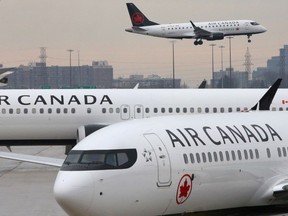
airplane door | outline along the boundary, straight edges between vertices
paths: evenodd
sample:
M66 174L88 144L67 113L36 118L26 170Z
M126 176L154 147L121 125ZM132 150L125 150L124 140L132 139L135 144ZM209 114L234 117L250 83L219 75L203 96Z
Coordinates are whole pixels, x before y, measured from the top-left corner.
M120 107L120 111L121 119L124 120L128 120L130 117L130 109L129 105L123 105Z
M166 35L166 30L164 26L162 28L161 26L162 36L164 36Z
M155 134L144 134L144 136L147 140L151 146L155 154L157 163L157 175L158 173L157 186L160 187L165 187L170 186L172 182L171 179L171 167L170 158L167 150L164 144L160 138Z
M142 105L135 105L134 110L134 118L137 119L145 117L144 116L144 109Z
M248 31L249 29L249 22L245 22L245 30Z

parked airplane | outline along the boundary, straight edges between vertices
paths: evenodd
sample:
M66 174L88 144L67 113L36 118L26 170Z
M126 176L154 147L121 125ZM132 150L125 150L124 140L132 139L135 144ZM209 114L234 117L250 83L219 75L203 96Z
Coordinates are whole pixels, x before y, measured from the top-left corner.
M0 111L1 115L0 128L0 146L27 145L67 145L72 146L89 134L103 127L114 123L131 119L146 118L163 115L205 113L232 112L247 110L253 106L255 101L258 101L265 92L265 89L124 89L114 89L110 90L106 89L86 90L82 89L76 90L6 90L0 91ZM271 106L271 110L288 110L288 90L284 89L279 89Z
M15 68L0 68L0 87L6 86L8 82L8 80L7 76L15 72L14 71Z
M210 41L217 40L222 40L226 36L230 36L247 35L248 39L248 42L252 42L250 38L253 34L257 34L262 33L268 31L263 26L256 22L251 20L237 20L219 21L199 22L195 23L191 21L189 23L163 24L159 24L150 20L132 3L126 3L129 13L132 24L132 28L124 29L128 32L159 37L169 38L176 39L196 39L194 43L196 45L203 45L203 39Z
M288 158L288 135L286 131L288 112L261 112L225 113L199 115L179 115L141 119L114 124L95 132L78 143L68 155L59 172L54 185L54 194L58 203L70 216L125 215L165 215L176 214L183 215L190 212L202 212L216 210L222 215L219 210L223 209L287 204L288 170L287 166ZM52 165L60 167L63 160L56 161L45 158L45 162L41 161L42 157L32 156L34 162ZM0 152L0 157L6 157L4 152ZM243 209L237 209L238 213Z

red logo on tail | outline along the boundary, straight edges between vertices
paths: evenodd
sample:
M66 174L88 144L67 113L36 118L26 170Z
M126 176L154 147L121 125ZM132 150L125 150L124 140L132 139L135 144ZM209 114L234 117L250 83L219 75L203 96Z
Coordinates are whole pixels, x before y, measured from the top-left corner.
M132 20L133 24L138 25L143 23L144 21L144 15L141 13L137 12L132 15Z

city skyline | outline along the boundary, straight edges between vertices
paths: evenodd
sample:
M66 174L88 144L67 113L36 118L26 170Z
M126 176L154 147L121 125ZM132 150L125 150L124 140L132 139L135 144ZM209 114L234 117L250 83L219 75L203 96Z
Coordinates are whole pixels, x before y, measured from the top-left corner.
M172 77L172 49L171 40L132 34L125 32L125 28L132 27L126 6L127 1L119 0L98 1L88 0L83 1L69 0L43 0L39 1L35 0L1 0L0 5L0 24L2 32L0 39L0 61L5 67L25 65L33 61L39 61L40 47L47 47L47 65L69 65L69 56L68 49L73 49L72 56L72 65L78 65L78 49L80 54L80 65L90 65L93 60L107 60L114 69L115 77L123 76L127 77L131 74L157 74L163 77ZM277 2L269 0L255 0L251 1L225 0L218 2L211 0L205 0L198 2L187 0L176 1L168 0L160 0L156 2L151 0L143 1L133 1L152 21L163 23L198 21L207 21L241 19L249 19L257 21L268 29L267 33L251 36L252 43L248 44L246 35L232 38L232 67L238 70L246 70L244 65L246 51L248 46L252 56L253 70L259 67L265 67L268 59L279 54L279 50L284 44L288 44L288 29L283 27L282 22L288 18L287 8L288 4L287 0L278 0ZM224 68L229 67L229 40L225 39L221 41L204 41L204 46L198 47L193 45L194 40L176 40L175 47L175 62L176 78L181 78L183 82L196 87L204 79L211 80L211 43L215 43L214 52L215 71L221 70L221 51L220 46L224 46L223 51Z

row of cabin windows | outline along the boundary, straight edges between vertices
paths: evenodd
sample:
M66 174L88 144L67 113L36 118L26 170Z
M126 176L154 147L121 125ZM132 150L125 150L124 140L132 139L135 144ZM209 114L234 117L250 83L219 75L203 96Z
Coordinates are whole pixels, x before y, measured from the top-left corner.
M196 154L190 153L189 155L187 154L183 154L184 163L188 165L189 162L193 164L196 163L218 162L229 161L234 161L239 160L237 161L246 160L259 159L259 153L257 149L251 150L253 149L248 149L250 150L246 150L240 151L242 150L232 151L223 151L215 152L217 151L205 153L204 152L200 153L194 153Z
M232 24L228 25L214 25L204 26L200 26L200 28L209 28L213 27L211 28L218 27L234 27L232 26L237 27L238 25L238 27L241 25L237 24ZM194 29L192 26L190 27L168 27L168 30L172 30L176 29L174 30L180 29L178 30L185 29Z
M259 149L250 149L248 150L226 151L221 152L223 151L215 152L217 151L212 152L208 152L207 154L203 152L202 153L198 153L192 154L194 153L187 154L183 154L184 163L188 165L189 162L193 164L196 163L219 162L228 161L235 161L259 159L260 157L258 150ZM278 156L279 158L284 157L288 157L288 147L279 147L277 148ZM266 148L266 153L268 158L271 158L271 152L269 148Z
M219 112L224 113L225 111L229 112L233 112L233 109L231 107L224 109L226 108L220 107L222 108L217 108L215 107L211 109L207 107L205 108L200 108L202 107L195 108L191 107L190 109L183 107L185 108L151 108L151 109L147 107L146 109L145 107L145 113L199 113L209 113L210 111L214 113L218 113ZM73 108L58 108L54 109L50 108L42 108L38 109L34 108L30 109L26 108L22 109L18 108L15 109L11 108L8 109L4 108L0 110L2 114L15 114L13 113L19 114L23 113L26 114L30 113L35 114L39 113L42 114L51 114L55 113L59 114L62 113L66 114L70 113L71 114L75 114L77 109ZM108 113L112 114L113 113L120 113L120 108L103 108L102 111L103 114ZM246 111L249 109L247 108L242 109L238 107L236 110L237 112L242 111ZM139 107L137 108L136 109L136 113L142 113L142 109ZM123 113L128 113L129 109L125 107L122 110ZM91 108L87 108L87 112L88 114L92 113L92 109ZM278 111L284 111L283 107L279 107ZM274 106L271 111L277 111L277 110ZM288 106L285 110L288 111Z

